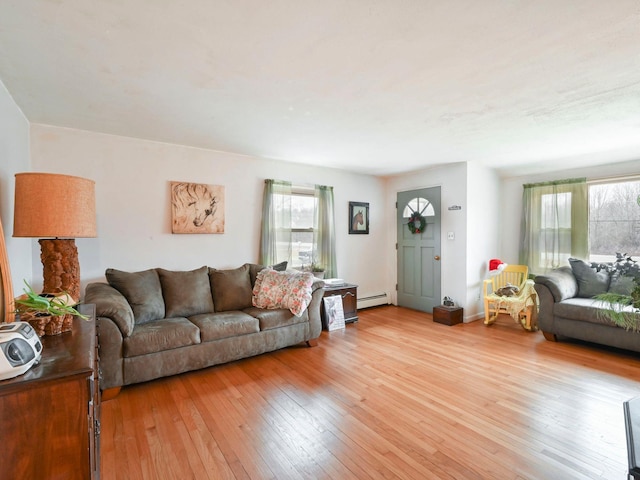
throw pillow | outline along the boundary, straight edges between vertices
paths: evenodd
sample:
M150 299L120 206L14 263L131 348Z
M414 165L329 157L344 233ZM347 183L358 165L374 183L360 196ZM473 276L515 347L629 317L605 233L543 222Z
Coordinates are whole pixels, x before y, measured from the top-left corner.
M214 313L214 308L208 271L208 267L204 266L200 268L192 271L170 271L159 268L157 269L162 287L162 291L164 298L167 318L178 317L188 317L192 315L208 313Z
M105 274L109 284L125 296L134 313L135 323L140 324L155 320L164 318L165 314L165 306L160 282L157 271L154 269L137 272L126 272L113 269L107 269Z
M265 268L270 268L276 271L287 271L288 261L284 261L277 264L273 265L269 267L265 267L264 265L253 264L249 264L250 266L250 275L251 285L254 286L258 272Z
M609 287L610 279L608 272L604 271L597 272L595 268L593 268L585 261L573 258L569 259L573 274L576 278L578 285L578 297L586 298L590 298L602 293L606 293Z
M215 309L216 312L222 311L241 310L252 306L252 290L249 272L250 268L250 264L245 264L239 268L227 270L219 270L212 268L209 269L209 274Z
M314 280L313 274L309 272L292 274L287 272L277 272L271 269L264 269L259 272L254 286L252 302L255 307L269 309L287 308L295 315L300 317L308 306L311 301L312 293L311 287Z

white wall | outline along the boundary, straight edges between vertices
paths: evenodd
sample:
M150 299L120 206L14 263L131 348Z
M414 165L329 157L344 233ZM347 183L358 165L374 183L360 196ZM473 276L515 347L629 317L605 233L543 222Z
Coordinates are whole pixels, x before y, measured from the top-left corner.
M109 267L130 271L157 267L186 270L206 265L218 268L234 268L246 262L257 262L264 178L289 180L296 184L324 184L333 186L336 212L338 272L340 277L359 285L359 296L383 292L388 286L386 266L389 253L380 250L386 236L384 210L380 200L384 198L384 182L379 178L332 169L306 166L290 163L71 129L34 124L31 128L31 151L33 171L72 174L96 180L98 237L94 239L77 239L83 289L87 282L104 279L104 270ZM169 181L185 181L225 186L225 233L218 235L171 235ZM370 202L370 235L348 235L348 201Z
M441 186L441 269L442 275L441 282L442 296L448 295L459 305L464 308L464 321L469 322L483 317L482 281L486 278L488 259L498 257L500 232L497 227L499 218L500 188L499 178L494 170L472 162L445 165L387 178L387 211L389 230L386 249L392 249L393 253L388 267L392 276L391 285L395 285L397 277L395 247L397 232L395 226L395 200L398 192L435 186ZM453 205L460 205L462 210L448 210ZM448 240L447 232L454 232L454 240Z
M2 223L11 271L13 287L16 295L22 292L23 280L32 281L32 240L23 238L12 238L13 228L13 213L15 182L13 177L16 173L30 170L29 149L29 123L0 80L0 216ZM38 258L36 264L41 265Z
M492 258L499 258L499 241L501 237L499 223L501 208L499 178L495 171L475 163L469 163L467 170L467 237L466 282L467 292L465 314L465 319L477 319L483 316L484 308L482 286L488 272L488 261ZM517 258L510 261L516 262ZM505 262L510 263L506 258Z
M584 177L590 180L640 174L640 160L631 161L577 169L558 171L550 173L518 177L505 178L501 179L501 207L502 211L500 227L502 233L500 250L501 254L500 258L507 262L514 262L518 260L523 184L557 180L563 179Z
M393 300L396 304L395 286L397 282L396 253L395 246L397 239L395 204L398 192L437 186L441 186L441 286L442 296L448 295L465 309L468 296L466 284L467 238L467 163L457 163L396 176L387 177L385 209L386 213L387 234L384 250L392 252L388 259L387 269L390 273L388 289L393 292ZM449 211L448 206L460 205L463 210ZM447 232L454 232L455 240L446 239Z

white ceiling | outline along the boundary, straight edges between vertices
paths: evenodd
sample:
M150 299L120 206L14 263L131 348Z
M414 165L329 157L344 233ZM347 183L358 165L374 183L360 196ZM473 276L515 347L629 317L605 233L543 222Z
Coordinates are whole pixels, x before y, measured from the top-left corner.
M403 172L437 164L470 161L513 172L529 173L558 168L640 159L640 0L183 0L1 0L0 5L0 78L30 122L55 125L382 175Z

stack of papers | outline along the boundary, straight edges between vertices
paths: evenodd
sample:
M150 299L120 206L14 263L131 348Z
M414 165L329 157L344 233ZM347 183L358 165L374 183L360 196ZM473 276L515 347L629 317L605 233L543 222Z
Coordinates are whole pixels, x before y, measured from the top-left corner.
M346 283L343 279L335 278L330 278L328 279L324 279L325 285L328 286L334 286L343 285Z

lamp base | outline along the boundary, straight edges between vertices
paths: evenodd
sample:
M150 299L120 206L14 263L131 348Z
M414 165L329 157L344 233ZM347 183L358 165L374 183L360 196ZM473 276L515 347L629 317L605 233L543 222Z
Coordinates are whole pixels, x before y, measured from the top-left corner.
M43 266L43 275L44 281L43 292L54 294L64 292L68 293L75 301L79 301L80 297L80 270L77 250L74 239L40 239L39 241L41 248L41 259Z

